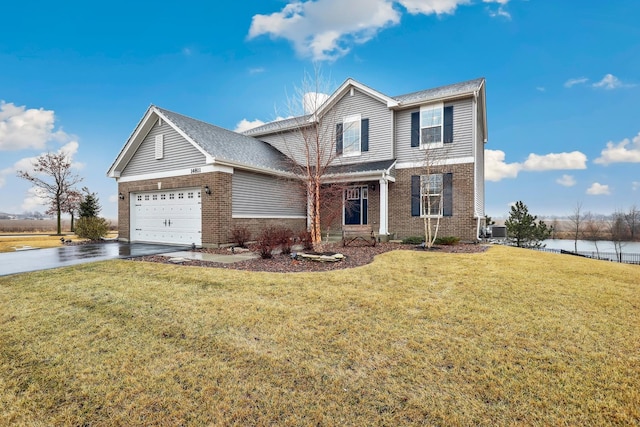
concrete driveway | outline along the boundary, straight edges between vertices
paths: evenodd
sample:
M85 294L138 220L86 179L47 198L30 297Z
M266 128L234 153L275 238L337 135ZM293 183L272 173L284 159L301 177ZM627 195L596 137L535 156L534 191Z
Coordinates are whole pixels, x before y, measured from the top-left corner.
M58 248L38 249L5 253L0 253L0 276L47 269L105 260L136 257L173 252L186 248L182 247L156 244L136 243L109 242L103 243L63 246Z

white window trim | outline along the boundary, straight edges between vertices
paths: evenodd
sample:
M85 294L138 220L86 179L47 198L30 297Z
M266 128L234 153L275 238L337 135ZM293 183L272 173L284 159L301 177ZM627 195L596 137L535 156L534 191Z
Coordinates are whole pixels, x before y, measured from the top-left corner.
M428 196L439 196L439 214L434 215L428 214L424 214L427 206L424 202L425 195L423 192L424 186L422 181L430 176L428 175L421 175L420 178L420 217L425 218L439 218L443 217L444 199L444 174L431 174L431 176L440 175L440 181L441 185L439 193L429 193Z
M344 117L343 122L343 138L342 157L351 157L360 156L362 151L362 139L361 118L361 114L357 114ZM352 123L357 123L360 130L358 137L358 144L357 151L348 152L345 150L346 146L344 140L344 136L347 129Z
M444 103L438 103L436 104L432 104L421 106L420 111L420 127L419 131L420 143L420 149L426 150L427 149L442 148L444 145ZM425 110L437 109L435 108L439 108L441 112L440 135L440 142L432 143L423 143L422 138L422 131L423 127L422 122L422 112ZM432 125L428 127L433 127Z

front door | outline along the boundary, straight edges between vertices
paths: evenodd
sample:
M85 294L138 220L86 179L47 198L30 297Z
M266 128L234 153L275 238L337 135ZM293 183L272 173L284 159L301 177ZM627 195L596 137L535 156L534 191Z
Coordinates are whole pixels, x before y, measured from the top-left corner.
M349 187L345 190L344 213L344 225L363 225L368 224L368 187L366 186Z

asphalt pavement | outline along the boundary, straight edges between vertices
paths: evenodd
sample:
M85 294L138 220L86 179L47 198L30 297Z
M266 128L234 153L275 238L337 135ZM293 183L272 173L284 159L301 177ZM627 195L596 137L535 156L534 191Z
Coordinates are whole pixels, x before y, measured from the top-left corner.
M0 276L61 267L85 263L115 259L137 257L174 252L189 249L185 247L155 244L139 243L127 243L114 241L114 242L63 246L56 248L24 250L6 253L0 253Z

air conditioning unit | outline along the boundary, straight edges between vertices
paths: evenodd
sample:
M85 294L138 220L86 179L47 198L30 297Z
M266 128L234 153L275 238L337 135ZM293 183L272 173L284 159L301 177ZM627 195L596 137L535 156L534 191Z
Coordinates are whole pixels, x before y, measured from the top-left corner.
M495 225L491 227L491 237L494 238L505 238L507 237L507 233L506 226L495 226Z

